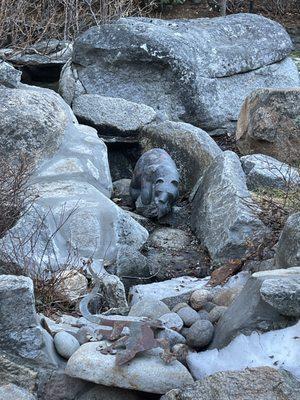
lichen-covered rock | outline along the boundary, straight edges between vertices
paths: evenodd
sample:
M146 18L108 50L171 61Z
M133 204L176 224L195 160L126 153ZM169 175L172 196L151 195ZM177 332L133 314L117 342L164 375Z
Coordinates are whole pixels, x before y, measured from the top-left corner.
M278 268L284 268L300 266L300 213L295 213L290 216L287 220L280 236L276 250L275 261Z
M225 151L222 155L218 156L214 161L206 170L203 177L199 181L197 190L192 203L192 227L198 237L207 248L214 263L218 263L234 259L242 258L249 252L253 251L253 246L265 237L267 229L260 220L255 209L259 210L254 204L246 185L246 178L241 166L240 160L236 154L230 151Z
M299 83L298 70L291 60L283 60L292 50L292 42L284 29L275 22L254 14L237 14L222 18L183 20L165 20L142 18L131 18L121 19L114 23L92 28L79 37L75 42L72 68L76 66L73 81L81 83L84 88L83 92L110 97L118 97L138 103L146 104L173 120L180 119L211 130L217 128L223 129L237 119L238 113L244 98L256 88L263 87L282 87L295 86ZM74 84L73 98L79 95ZM60 80L64 82L64 74Z
M300 317L300 274L297 278L292 276L285 279L269 279L263 282L260 291L262 298L269 304L280 312L281 314L293 317Z
M238 122L236 136L237 144L240 151L244 154L262 153L274 157L282 162L293 163L297 164L299 160L300 148L300 90L299 85L292 85L295 87L284 89L263 89L257 90L252 93L246 99L241 110Z
M207 302L212 300L212 296L211 292L205 289L201 289L203 290L198 290L192 293L192 294L189 301L193 309L197 310L197 311L201 309Z
M0 153L3 155L15 156L21 152L29 154L32 158L41 157L48 157L53 155L59 148L62 142L68 121L67 115L58 102L58 96L42 93L38 91L28 90L0 89L1 93L0 100L0 132L1 136Z
M229 399L250 400L297 400L300 395L300 383L288 373L284 371L279 371L269 367L260 367L258 368L250 368L243 371L233 371L219 372L196 382L192 385L186 388L179 390L179 389L171 391L161 398L161 400L225 400Z

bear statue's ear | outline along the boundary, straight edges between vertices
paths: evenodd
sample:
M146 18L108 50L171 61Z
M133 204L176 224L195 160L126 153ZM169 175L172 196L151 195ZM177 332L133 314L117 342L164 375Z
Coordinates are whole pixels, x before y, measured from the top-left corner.
M156 184L159 184L164 183L164 180L161 178L160 178L156 180Z
M172 184L177 188L178 188L178 184L179 186L178 181L174 180L173 181L172 179L171 184Z

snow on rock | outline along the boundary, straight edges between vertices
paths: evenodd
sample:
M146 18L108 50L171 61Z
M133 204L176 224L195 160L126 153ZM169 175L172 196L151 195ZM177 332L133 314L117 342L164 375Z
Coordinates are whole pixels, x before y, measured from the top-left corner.
M296 378L300 379L300 320L296 325L283 329L260 334L254 331L250 336L240 335L233 340L229 345L220 350L215 349L197 353L190 353L187 358L188 366L195 379L200 379L220 371L237 370L242 370L248 367L270 366L270 367L287 370L293 374Z

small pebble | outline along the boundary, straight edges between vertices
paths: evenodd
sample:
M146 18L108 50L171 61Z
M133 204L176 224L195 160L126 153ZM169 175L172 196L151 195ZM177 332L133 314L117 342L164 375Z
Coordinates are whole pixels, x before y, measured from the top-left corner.
M64 331L62 331L57 333L54 337L54 343L57 353L63 357L63 358L68 359L79 349L80 345L78 340L72 335Z
M227 309L227 307L221 306L216 306L210 311L209 316L209 320L213 323L217 322Z
M208 312L209 312L217 305L211 302L207 302L203 307L204 310Z
M182 320L178 314L174 312L169 312L171 313L167 313L158 318L158 320L160 320L166 328L172 329L178 332L182 329L183 325L183 321Z
M197 312L189 306L185 307L184 307L178 310L177 313L179 315L183 322L185 326L190 327L193 323L199 319L199 316Z
M172 310L172 312L178 313L177 312L177 311L184 307L188 307L188 304L183 302L181 303L179 303L174 306Z
M199 311L198 312L199 319L206 320L210 320L209 315L209 313L207 311L203 310Z
M224 290L223 290L215 295L213 299L213 302L217 305L222 306L226 306L228 307L234 300L240 292L242 288L243 287L234 287Z
M203 308L204 305L208 302L212 300L212 295L208 290L202 289L200 289L193 292L190 298L190 304L193 309L197 311L198 311Z
M132 306L128 315L131 316L142 317L146 317L152 319L156 319L165 314L170 312L170 310L166 304L159 300L153 300L148 299L144 300L141 300L136 303Z
M214 328L211 322L207 320L198 320L189 328L187 332L185 338L186 336L187 344L190 346L194 348L199 349L206 347L211 341L213 337L214 332Z

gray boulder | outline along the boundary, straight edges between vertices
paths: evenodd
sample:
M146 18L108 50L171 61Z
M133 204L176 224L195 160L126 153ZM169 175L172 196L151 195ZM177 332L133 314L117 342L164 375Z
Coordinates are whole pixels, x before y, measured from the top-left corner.
M17 88L19 85L21 78L22 73L18 70L8 63L3 61L0 61L0 87L2 85L9 88Z
M300 212L293 214L287 219L284 227L279 239L276 249L275 261L276 265L280 268L285 268L292 267L300 265Z
M202 175L204 171L218 155L222 154L221 150L213 139L203 130L189 124L180 122L164 121L166 122L152 123L144 128L140 136L141 144L145 151L149 150L156 147L165 149L175 161L176 165L180 172L180 187L182 191L191 191L194 186Z
M236 154L230 151L225 151L223 154L216 158L212 164L207 168L202 178L197 185L198 188L192 202L192 227L198 237L207 248L214 263L218 263L234 259L242 258L249 252L253 251L253 245L257 245L261 239L265 237L267 229L258 217L258 208L253 202L246 185L246 178L241 166L240 160Z
M297 400L300 395L300 384L292 375L287 372L278 370L268 367L260 367L258 368L250 368L243 371L233 371L219 372L205 378L196 382L192 385L180 390L179 389L171 391L161 398L161 400L225 400L229 399L250 400Z
M56 355L51 336L39 325L37 315L35 309L35 304L33 284L31 279L23 276L1 275L0 278L0 350L9 352L26 360L43 365L54 366L58 365L59 359Z
M52 40L42 41L26 48L24 52L16 52L15 49L11 49L7 48L0 50L0 58L5 60L7 59L15 65L25 66L29 67L37 66L46 67L58 65L63 66L71 56L73 47L71 43L54 39L50 39Z
M292 277L285 279L269 279L263 282L260 291L261 295L265 302L269 304L274 308L280 312L278 313L288 316L296 317L300 318L300 275L297 277Z
M295 291L294 282L298 282L300 269L298 268L289 268L270 271L265 271L253 274L237 297L220 318L216 326L214 338L210 348L222 348L228 344L231 340L241 333L249 335L254 331L266 332L272 330L287 327L295 322L295 318L286 317L285 315L296 315L299 311L299 297ZM279 281L283 287L277 297L273 295L263 294L270 286L274 279ZM290 288L287 290L283 289L286 285ZM280 297L281 305L277 305ZM270 279L271 284L267 283Z
M14 156L21 152L29 154L31 158L42 157L49 157L54 155L61 145L68 121L67 115L58 102L58 96L46 94L39 91L28 90L0 89L1 93L0 102L0 111L1 115L0 124L1 139L0 150L0 154L5 155Z
M32 394L28 392L28 391L13 384L10 384L6 385L0 386L0 398L4 400L34 400L37 398Z
M69 107L58 95L49 90L25 87L25 90L2 90L3 94L0 101L4 101L2 110L4 117L0 121L1 151L18 156L18 149L28 149L30 155L38 154L36 169L30 181L31 190L39 195L34 205L1 241L1 251L5 260L14 262L21 266L28 262L42 267L51 265L53 270L65 263L73 250L80 257L86 258L93 257L95 265L100 268L105 254L108 262L114 260L119 246L126 245L138 249L144 244L148 237L147 231L109 199L112 187L106 147L94 129L78 124L74 115ZM29 254L28 260L24 260L24 253ZM21 244L23 251L15 251Z
M139 104L120 98L107 97L93 94L86 94L78 97L73 101L72 108L74 113L80 121L96 128L101 136L109 141L109 137L113 136L128 138L136 141L138 131L155 119L156 113L152 108L143 104Z
M296 86L299 82L298 71L292 61L283 59L292 51L292 43L286 31L277 23L257 15L245 14L238 14L222 18L186 20L164 20L141 18L132 18L120 19L114 23L92 28L79 37L75 42L71 68L76 71L71 79L69 71L66 78L74 89L73 98L78 96L78 86L82 86L81 93L94 94L110 97L118 97L138 103L147 104L172 120L182 120L210 130L218 128L223 129L237 119L240 107L247 94L257 87L279 87ZM61 78L62 85L66 87L64 73Z
M185 335L187 342L188 345L194 348L199 349L200 349L207 346L211 341L213 337L214 331L214 327L210 321L206 320L197 320L187 331Z
M166 364L158 356L142 355L136 357L128 363L124 364L121 368L115 368L115 355L105 355L98 351L99 342L87 343L81 346L79 350L69 359L66 369L66 373L70 376L79 378L88 381L107 386L111 386L153 393L163 394L176 387L181 387L193 383L193 379L189 372L179 361L175 360L170 364Z
M237 144L240 151L244 154L262 153L276 158L281 161L289 164L293 163L297 165L300 153L299 117L300 111L300 91L299 84L295 84L290 88L286 88L274 89L268 88L257 90L252 93L246 98L240 113L237 127L236 136Z
M272 189L277 188L287 190L300 185L300 173L298 169L294 168L289 165L279 161L272 157L261 154L250 155L241 157L241 162L247 178L247 185L250 190L264 188L268 187Z

